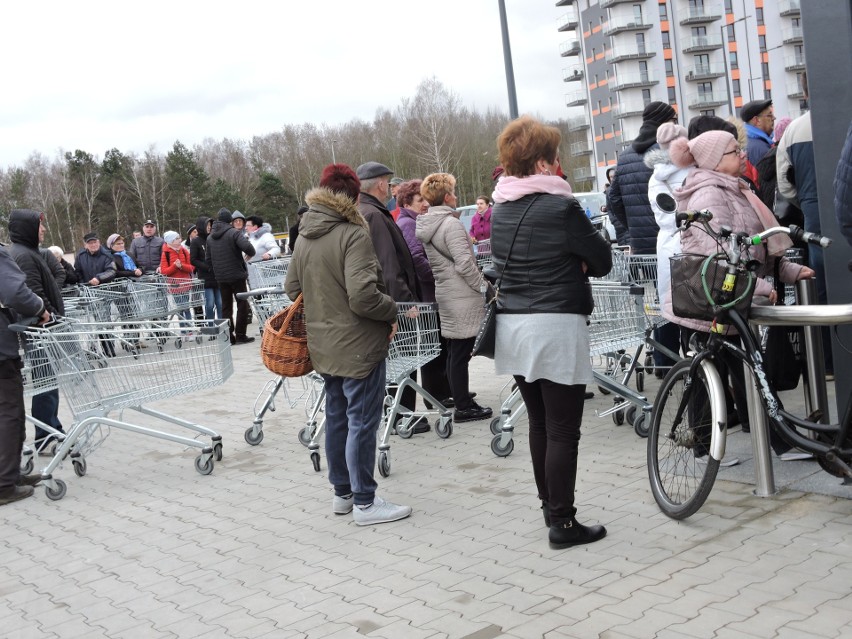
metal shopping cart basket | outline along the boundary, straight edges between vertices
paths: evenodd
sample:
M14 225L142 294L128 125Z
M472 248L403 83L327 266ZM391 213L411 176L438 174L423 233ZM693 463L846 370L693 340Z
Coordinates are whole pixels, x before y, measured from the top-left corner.
M484 270L493 264L493 256L491 248L491 239L486 239L484 240L480 240L473 246L477 264L480 270Z
M250 289L271 288L278 288L283 287L291 257L284 257L267 260L260 260L248 263L248 281Z
M143 405L223 384L233 373L227 323L223 321L211 326L208 322L189 323L195 339L171 342L159 351L142 351L134 346L140 330L140 326L105 322L90 323L61 319L44 327L12 325L50 361L58 388L68 402L74 421L51 460L41 473L49 499L61 499L66 493L65 481L53 477L53 472L70 456L77 476L86 474L86 457L104 441L112 427L165 440L202 450L195 460L195 469L202 474L212 473L214 460L222 459L221 437L211 429L149 408ZM121 419L126 408L173 424L209 438L208 442L133 424ZM108 416L116 410L120 411L118 420Z

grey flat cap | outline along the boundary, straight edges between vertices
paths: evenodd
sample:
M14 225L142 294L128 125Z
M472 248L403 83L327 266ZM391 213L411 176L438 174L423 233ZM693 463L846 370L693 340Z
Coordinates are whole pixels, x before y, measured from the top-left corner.
M358 166L356 170L356 174L359 180L365 180L393 174L394 172L386 166L378 162L370 161Z
M767 100L757 100L746 103L741 110L741 119L747 123L756 116L760 115L765 110L773 103L771 99Z

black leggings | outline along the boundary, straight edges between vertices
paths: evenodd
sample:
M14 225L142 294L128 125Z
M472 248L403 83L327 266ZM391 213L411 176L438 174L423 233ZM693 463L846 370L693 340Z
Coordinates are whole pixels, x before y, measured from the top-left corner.
M457 410L467 410L472 406L473 402L470 396L469 387L469 372L468 367L476 337L462 339L447 339L447 354L446 367L447 379Z
M529 443L533 466L533 470L539 498L549 504L551 523L568 522L576 513L574 499L578 453L586 385L565 385L541 379L531 383L526 382L522 376L514 377L527 408L529 425Z

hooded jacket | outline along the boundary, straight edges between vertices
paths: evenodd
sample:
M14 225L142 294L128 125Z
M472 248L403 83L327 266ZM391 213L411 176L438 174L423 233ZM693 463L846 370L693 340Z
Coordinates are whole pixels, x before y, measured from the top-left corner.
M248 262L254 262L264 260L263 256L269 252L271 260L281 256L281 250L272 233L272 228L270 224L264 223L259 229L248 236L250 242L255 249L255 254Z
M9 253L6 246L0 245L0 360L15 360L19 358L19 344L18 335L8 330L8 326L22 317L40 316L45 311L45 305L40 297L27 286L26 276Z
M212 268L206 261L206 245L208 237L207 226L212 218L205 216L200 216L196 222L197 236L190 241L190 262L195 269L197 277L203 280L205 289L218 287Z
M679 210L696 210L709 209L714 215L709 225L716 231L724 225L736 232L742 231L751 235L766 230L743 192L748 189L747 184L738 178L712 170L692 168L681 189L675 193ZM709 256L719 251L716 240L699 227L691 226L681 233L681 247L683 252ZM758 296L768 296L773 288L763 277L773 274L773 258L768 258L765 244L749 248L749 259L755 259L762 264L755 274L758 278L753 293ZM673 315L670 290L661 312L665 318L682 326L705 332L710 330L711 322L682 318ZM782 257L779 271L780 279L787 284L795 282L803 266L792 263Z
M147 237L143 235L140 237L133 239L128 250L128 253L138 267L145 273L152 273L159 267L161 254L164 243L163 237L155 236Z
M287 272L284 289L291 300L303 293L309 351L314 369L319 373L363 380L387 356L391 324L397 320L397 304L385 292L384 282L367 225L353 201L344 195L321 187L307 192L306 201L310 208L300 219L298 253L294 253Z
M436 300L438 304L442 335L449 339L467 339L477 335L484 316L483 279L476 262L470 238L463 225L454 215L454 209L447 206L430 207L427 213L416 217L416 237L423 243L435 280Z
M370 194L361 192L358 209L366 221L373 241L376 254L383 272L388 293L396 302L413 302L422 300L414 263L404 237L387 208L381 204L379 200ZM300 236L302 232L301 226L299 230Z
M53 314L64 315L64 306L60 288L45 258L39 250L39 227L41 216L40 212L24 209L14 209L9 216L9 234L11 245L8 249L10 255L24 274L27 287L40 297L47 310Z
M648 197L648 185L653 171L644 163L644 155L649 149L658 148L655 142L649 145L644 138L633 141L633 145L618 157L616 176L607 194L608 213L627 229L632 254L654 254L656 250L656 241L659 230ZM647 123L643 123L640 135L645 128Z
M86 284L93 278L97 278L101 284L109 282L115 279L116 275L114 256L102 247L97 253L93 255L84 247L77 254L75 258L75 270L77 274L79 283Z
M243 254L254 256L256 251L243 232L236 229L226 222L215 220L213 226L212 231L207 239L205 259L214 272L216 281L220 284L229 284L247 279L247 268Z

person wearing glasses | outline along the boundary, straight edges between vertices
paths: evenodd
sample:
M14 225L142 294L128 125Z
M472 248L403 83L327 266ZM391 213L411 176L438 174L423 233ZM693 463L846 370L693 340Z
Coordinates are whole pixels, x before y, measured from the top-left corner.
M747 154L749 162L756 167L758 163L774 144L772 137L775 125L775 118L772 100L756 100L745 104L740 111L741 119L745 123L748 141L747 146Z

